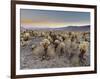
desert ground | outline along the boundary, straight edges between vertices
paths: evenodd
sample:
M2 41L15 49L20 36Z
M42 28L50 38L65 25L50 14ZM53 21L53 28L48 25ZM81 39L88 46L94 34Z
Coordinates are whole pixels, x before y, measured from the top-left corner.
M58 30L45 30L41 29L43 30L26 30L22 31L21 29L20 38L20 69L32 69L49 68L55 68L72 67L77 67L90 66L90 32L88 31L74 31Z

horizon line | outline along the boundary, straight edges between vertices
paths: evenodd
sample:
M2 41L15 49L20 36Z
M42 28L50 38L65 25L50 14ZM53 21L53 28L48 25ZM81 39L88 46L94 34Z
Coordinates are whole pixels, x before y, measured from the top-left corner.
M58 28L71 27L75 27L73 26L78 27L90 26L90 24L86 24L84 25L71 25L60 27L62 26L56 27L47 27L35 26L36 27L32 26L22 26L21 24L21 27L26 28Z

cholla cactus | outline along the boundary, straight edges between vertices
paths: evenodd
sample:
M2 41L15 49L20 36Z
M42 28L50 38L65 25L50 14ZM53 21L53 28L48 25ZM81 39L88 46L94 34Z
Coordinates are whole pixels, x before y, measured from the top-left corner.
M59 56L62 56L65 52L65 43L64 42L60 42L56 50Z
M78 49L78 44L75 42L71 42L71 49L74 51Z
M30 34L26 32L23 37L24 38L24 42L25 41L29 40L30 36Z
M71 40L72 42L76 40L77 36L73 33L71 36Z
M88 49L89 43L84 41L85 42L83 42L79 45L80 53L79 55L80 63L81 64L83 65L86 64L86 58L84 57L88 51Z
M41 36L44 37L45 35L44 31L43 33L42 31Z
M33 51L36 47L37 46L33 44L31 47Z
M83 49L85 54L88 50L89 43L84 41L85 42L83 42L79 45L80 53Z
M26 44L25 41L21 41L20 45L23 47L27 45Z
M40 45L42 45L45 49L48 48L49 44L50 46L50 41L48 39L44 39L41 43L40 41Z
M64 40L65 42L68 38L68 35L66 34L62 35L63 42Z
M72 40L69 39L65 40L65 48L66 54L69 58L71 51L71 41Z
M56 51L56 50L58 46L60 43L60 41L59 40L55 40L54 43L55 53Z
M52 44L53 42L53 40L48 34L47 38Z
M56 39L62 42L63 40L64 39L60 36L56 36Z
M25 40L24 39L22 36L20 39L21 42Z
M34 49L33 52L35 55L43 56L45 53L46 51L47 53L47 49L50 43L48 39L45 39L41 42L40 43L38 46L32 45L32 49Z
M50 41L48 39L44 39L41 43L40 41L40 45L44 48L44 53L42 59L42 60L46 59L47 55L47 51L49 44L50 46Z
M50 58L54 58L56 55L54 47L54 45L52 44L48 46L47 52L47 56Z
M20 45L23 47L27 46L29 43L29 41L21 41Z

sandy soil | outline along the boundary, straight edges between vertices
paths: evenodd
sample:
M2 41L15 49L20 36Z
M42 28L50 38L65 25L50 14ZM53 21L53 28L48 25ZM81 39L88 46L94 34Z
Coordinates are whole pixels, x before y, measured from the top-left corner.
M75 56L71 59L73 60L69 60L65 55L59 57L57 56L52 59L46 60L41 61L41 58L37 57L33 55L32 50L31 48L32 44L37 44L44 38L42 37L40 38L36 37L38 38L33 39L35 38L31 38L28 42L29 42L27 46L23 47L21 47L20 52L20 68L23 69L32 69L47 68L57 68L68 67L72 67L81 66L74 63L79 59L77 58L79 57ZM88 58L88 60L86 65L89 66L90 64L90 57L89 59L90 55L89 53Z

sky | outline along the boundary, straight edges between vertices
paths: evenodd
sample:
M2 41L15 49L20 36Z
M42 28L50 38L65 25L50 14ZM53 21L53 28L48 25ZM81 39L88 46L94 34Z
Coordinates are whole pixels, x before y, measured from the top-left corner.
M77 26L90 25L90 13L88 12L82 12L68 11L60 11L46 10L29 9L20 9L20 16L21 22L21 26L28 28L34 27L35 28L40 28L38 27L45 28L56 28L68 26Z

